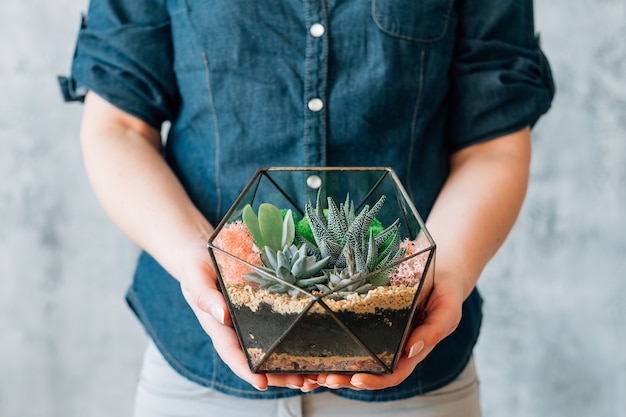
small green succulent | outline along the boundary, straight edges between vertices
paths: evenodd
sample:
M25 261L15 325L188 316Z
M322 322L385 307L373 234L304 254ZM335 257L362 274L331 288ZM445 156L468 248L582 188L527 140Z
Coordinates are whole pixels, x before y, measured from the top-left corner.
M316 285L325 282L328 278L323 274L316 276L327 264L328 257L319 260L314 256L306 254L306 247L302 246L298 248L293 244L277 251L266 245L261 255L264 266L259 268L272 276L280 278L283 282L274 279L262 273L256 272L247 274L246 277L251 280L258 283L272 293L287 293L293 296L298 295L300 291L293 287L299 287L305 291L310 292L316 289ZM294 285L292 286L286 284L286 283Z
M275 206L269 203L264 203L259 206L258 217L249 204L244 207L242 214L242 219L248 230L251 234L255 245L259 248L269 247L276 251L281 250L294 242L295 234L295 225L291 210L287 210L283 218L283 213Z

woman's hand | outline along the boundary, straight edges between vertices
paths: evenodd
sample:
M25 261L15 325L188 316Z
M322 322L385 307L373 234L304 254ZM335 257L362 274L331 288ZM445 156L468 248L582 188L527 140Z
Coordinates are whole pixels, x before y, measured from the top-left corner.
M427 356L438 343L454 331L460 322L462 305L464 298L464 289L455 278L442 273L436 275L434 286L426 303L423 322L413 330L407 341L403 352L393 373L386 375L377 375L361 373L352 375L345 375L331 374L321 375L317 378L318 384L331 388L349 388L357 390L378 390L398 385L406 379L420 362ZM428 289L425 285L424 292L428 293Z
M264 390L271 385L308 391L317 387L311 377L307 378L303 375L289 374L255 374L250 371L246 356L242 349L232 323L224 297L219 288L215 272L205 245L201 245L180 251L180 265L177 269L180 273L179 280L184 298L192 309L204 331L208 334L212 341L216 351L224 363L239 377L259 390Z
M219 289L206 244L213 230L212 226L194 205L179 181L161 155L161 139L160 132L139 119L115 107L94 93L90 92L86 95L81 133L83 156L89 179L105 211L124 233L152 256L175 278L179 280L183 294L207 334L211 337L219 355L236 374L260 390L266 389L269 384L280 386L307 387L302 375L286 375L268 376L251 373L231 323L224 298Z
M462 304L466 297L471 293L482 270L503 242L515 222L523 201L527 187L530 159L530 128L525 128L514 133L465 148L451 156L451 171L428 217L427 226L437 245L434 288L426 308L425 321L413 331L408 340L405 351L393 373L389 375L356 374L351 376L339 375L319 375L319 384L332 388L381 389L397 385L405 380L438 343L455 330L461 320Z
M263 375L250 373L246 357L241 348L236 334L233 328L224 297L218 287L217 278L209 257L206 247L199 242L197 247L180 250L180 266L177 268L180 272L179 280L183 296L194 313L200 325L210 337L217 352L221 358L231 369L238 376L260 390L267 389L267 378Z

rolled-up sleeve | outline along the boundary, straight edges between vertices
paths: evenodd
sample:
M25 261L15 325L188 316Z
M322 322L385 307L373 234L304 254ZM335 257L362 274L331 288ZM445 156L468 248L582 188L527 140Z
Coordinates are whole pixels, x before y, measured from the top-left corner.
M457 44L451 75L452 86L451 95L452 114L451 137L453 151L533 125L550 108L555 89L550 67L540 47L534 32L532 0L466 0L458 3L460 20Z
M141 119L158 129L165 120L170 120L175 116L178 102L177 88L172 64L173 58L170 22L164 6L157 1L136 0L132 2L111 0L91 0L88 15L83 20L78 36L70 77L64 80L65 88L71 90L80 99L88 89L93 91L117 107Z

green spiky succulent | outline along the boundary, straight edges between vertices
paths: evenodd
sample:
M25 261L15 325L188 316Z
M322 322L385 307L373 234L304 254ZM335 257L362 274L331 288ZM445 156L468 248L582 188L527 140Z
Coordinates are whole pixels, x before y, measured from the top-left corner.
M311 242L315 242L314 238L308 218L306 214L300 219L295 221L295 228L296 236L300 235L303 238ZM376 217L372 222L370 228L376 236L384 229L381 223ZM328 209L324 209L324 214L327 218L328 213Z
M315 256L307 255L305 245L298 248L293 244L275 252L271 247L266 246L261 254L261 258L265 266L260 269L272 276L280 278L283 282L274 279L262 273L258 272L251 273L246 275L247 278L260 284L262 288L266 288L270 293L287 293L293 296L300 294L300 291L293 287L301 288L305 291L310 292L317 288L316 285L324 282L328 279L324 274L316 275L327 265L328 257L318 260Z
M345 257L348 264L346 268L339 270L336 266L331 270L324 271L327 281L323 283L316 284L317 289L323 293L328 294L327 297L331 299L339 299L346 298L352 294L363 294L376 287L370 282L364 282L360 279L363 275L355 270L355 265L353 256L349 252L347 247Z
M328 257L328 268L336 268L340 271L347 268L349 275L363 276L377 270L384 270L373 276L367 281L374 286L389 285L388 275L392 272L392 268L385 268L400 260L405 254L404 249L400 247L399 220L375 235L370 227L385 202L384 194L371 208L367 204L356 216L353 203L347 195L345 202L338 207L332 198L328 198L328 213L327 218L323 213L318 194L318 199L315 209L309 202L304 208L310 224L315 243L300 237L304 245L310 253L318 258Z

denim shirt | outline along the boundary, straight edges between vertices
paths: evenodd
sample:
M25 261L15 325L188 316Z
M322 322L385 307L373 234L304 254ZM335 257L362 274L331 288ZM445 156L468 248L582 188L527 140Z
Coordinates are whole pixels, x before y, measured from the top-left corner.
M454 151L533 125L549 107L554 91L550 70L534 36L532 0L297 0L255 1L233 0L92 0L78 37L71 77L61 80L66 99L81 99L87 89L95 92L119 108L160 129L165 121L171 122L163 154L196 205L213 224L217 224L259 166L390 166L397 172L422 216L426 218L449 172L449 158ZM225 393L250 398L273 398L303 394L294 390L273 388L261 393L238 378L222 362L181 295L179 284L145 253L140 257L127 300L169 363L185 377ZM481 319L481 299L476 289L464 303L461 323L400 386L378 391L333 390L337 395L365 401L396 400L428 392L451 382L467 364L478 336Z

